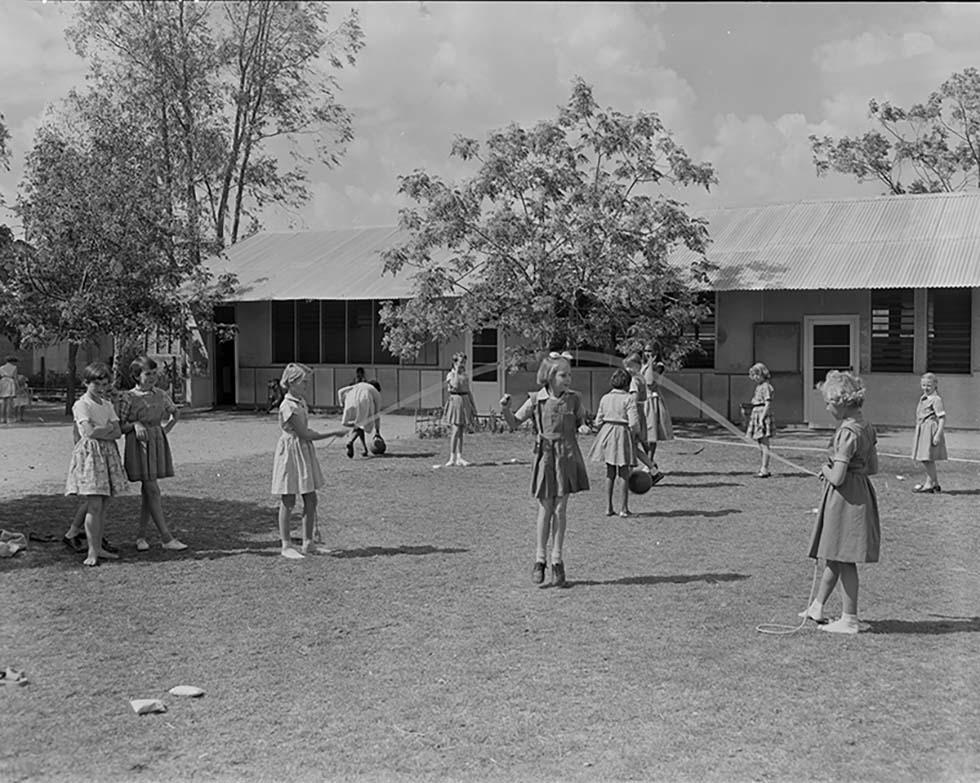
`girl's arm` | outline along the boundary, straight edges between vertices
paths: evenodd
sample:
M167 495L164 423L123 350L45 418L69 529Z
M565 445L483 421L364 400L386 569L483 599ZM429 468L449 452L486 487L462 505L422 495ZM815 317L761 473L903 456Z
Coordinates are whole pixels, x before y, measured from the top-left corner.
M345 428L341 428L324 432L320 432L310 429L305 421L300 417L296 417L294 413L286 421L293 420L293 431L300 439L308 441L316 441L344 435L349 431Z
M626 409L628 425L634 435L639 435L640 431L640 423L639 419L638 406L635 399L631 398L627 403Z
M533 398L529 398L515 414L510 407L511 399L511 395L507 394L500 400L501 414L507 423L511 432L519 427L521 423L529 419L533 414Z
M763 395L764 404L762 407L761 415L763 419L771 413L771 403L773 392L772 385L767 383Z
M840 430L835 436L835 453L831 462L823 466L821 470L821 477L835 487L839 487L845 480L849 464L857 449L857 437L848 430Z
M122 436L118 420L113 420L104 425L98 426L94 425L90 420L84 420L77 423L78 430L82 436L100 440L115 440Z
M163 433L169 433L174 427L178 422L179 418L179 414L176 406L170 413L170 418L168 422L163 426Z
M946 413L940 396L936 395L933 403L933 407L937 417L937 428L932 440L933 446L938 446L943 436L945 423Z

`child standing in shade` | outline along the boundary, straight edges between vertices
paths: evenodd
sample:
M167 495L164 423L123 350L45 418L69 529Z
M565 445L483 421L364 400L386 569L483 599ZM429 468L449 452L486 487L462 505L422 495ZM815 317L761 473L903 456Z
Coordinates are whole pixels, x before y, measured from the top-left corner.
M152 520L161 538L163 549L177 551L186 549L187 545L173 536L165 520L158 480L175 475L168 435L178 421L178 411L169 395L157 387L158 367L154 360L144 355L137 358L130 363L130 375L135 383L134 388L122 394L118 404L121 430L125 436L125 452L124 463L129 481L141 483L141 504L136 543L137 551L145 551L150 548L147 538L148 523Z
M567 501L571 494L589 489L587 470L577 440L578 431L588 432L585 409L577 393L570 390L571 368L570 361L559 353L551 353L542 360L537 373L538 392L533 392L515 414L510 409L510 396L504 396L500 401L502 415L511 429L532 418L535 424L537 443L531 481L531 493L538 501L536 554L531 581L539 585L544 582L548 539L552 537L551 566L553 587L566 587L566 577L563 560L563 546L565 534Z
M317 525L317 490L323 486L324 478L316 456L314 441L344 434L344 429L321 434L308 428L308 407L304 397L313 371L307 365L291 363L284 368L279 384L285 393L279 408L279 423L282 431L275 450L271 489L272 494L281 496L278 517L282 556L291 559L302 559L305 554L317 554L314 538ZM303 498L303 533L302 554L293 548L290 536L290 518L298 493Z
M14 401L17 393L18 357L10 356L3 365L0 365L0 423L6 424L14 421Z
M463 459L462 452L464 431L472 424L476 416L476 408L469 386L469 380L466 370L466 354L457 353L452 356L452 367L446 377L448 397L442 422L450 427L450 457L445 466L469 466L471 463Z
M22 374L18 374L16 380L16 394L14 400L14 417L17 422L24 422L24 418L25 412L30 403L30 388L28 382L28 378Z
M773 388L770 382L771 374L767 366L761 362L753 365L749 370L748 375L756 384L755 390L750 403L751 411L746 431L748 437L758 442L761 454L761 466L759 471L756 475L760 478L767 478L771 476L770 466L771 456L770 440L772 435L773 423L771 407L773 396Z
M916 423L912 455L913 459L921 461L928 475L924 483L915 485L913 491L919 493L938 493L942 491L937 476L936 462L948 459L944 432L946 414L941 397L938 393L938 379L934 373L927 373L921 376L920 383L922 394L916 406Z
M631 468L636 465L638 456L635 444L640 428L640 419L637 402L630 392L630 375L625 369L616 369L610 379L611 390L601 398L594 422L599 431L588 456L592 462L604 462L606 466L607 516L612 516L616 513L613 507L614 486L617 476L621 479L622 487L620 517L630 517L628 479Z
M106 393L111 380L109 368L101 361L87 366L82 373L87 391L73 405L72 412L80 437L73 450L66 483L66 495L84 495L87 503L84 525L86 533L88 553L83 565L97 566L99 558L117 558L115 554L106 550L102 544L106 511L110 498L125 491L126 483L123 467L115 441L121 436L119 421L115 408Z
M857 562L878 562L880 546L880 522L876 494L869 478L878 471L877 439L874 427L864 419L861 410L865 397L865 389L860 378L848 372L830 371L820 389L829 411L839 423L830 446L830 460L822 467L820 475L824 488L818 516L810 542L809 557L825 559L825 569L815 600L801 615L820 623L824 622L824 605L839 580L843 591L843 612L839 620L821 626L821 630L835 633L858 634L858 581Z

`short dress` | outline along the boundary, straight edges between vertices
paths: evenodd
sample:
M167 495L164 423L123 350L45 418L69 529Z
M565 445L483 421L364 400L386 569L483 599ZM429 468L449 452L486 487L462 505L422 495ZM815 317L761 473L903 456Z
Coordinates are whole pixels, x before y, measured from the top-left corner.
M880 520L876 494L869 478L878 470L877 440L875 431L871 423L846 418L839 426L832 439L829 450L831 461L847 461L848 467L845 481L838 488L825 481L819 512L810 542L809 557L852 563L878 561L880 548Z
M80 436L73 449L68 471L65 495L88 495L115 496L125 491L128 485L116 441ZM81 432L80 423L87 421L96 427L102 427L112 421L118 421L118 416L112 403L106 398L99 404L86 393L74 403L72 410L76 428Z
M747 437L756 440L772 437L773 427L773 418L771 412L771 405L774 391L772 385L767 382L757 384L751 401L752 409L746 431Z
M446 377L446 381L448 388L448 397L443 416L443 423L447 425L468 427L475 419L476 409L472 395L469 389L469 380L465 374L451 370Z
M640 443L645 444L648 442L648 421L647 416L649 405L649 393L646 381L642 376L632 376L629 388L629 393L633 398L636 404L637 412L639 421L638 428L635 433L635 437Z
M358 382L352 385L338 389L338 399L343 408L341 425L369 432L374 431L381 408L381 394L372 384L365 382Z
M167 393L157 388L145 391L135 388L122 394L118 403L119 420L124 424L140 422L147 427L147 440L143 444L137 439L135 431L125 433L124 464L128 478L133 482L150 481L175 476L171 450L162 422L176 412L176 407Z
M271 494L276 495L287 495L304 494L316 491L324 485L324 478L317 457L313 442L301 439L296 433L295 424L300 421L306 426L308 419L308 408L304 399L287 393L279 407L279 421L282 432L276 446L272 473Z
M587 469L577 441L577 429L585 421L585 412L579 396L573 391L567 391L559 398L552 397L546 389L530 394L528 399L514 415L519 422L533 419L538 439L536 444L534 465L532 469L531 496L541 500L553 499L589 489Z
M659 390L659 378L665 369L662 363L649 362L643 368L643 378L647 386L647 400L645 408L645 412L647 431L647 442L652 443L674 439L671 417L668 409Z
M948 460L948 456L944 432L940 437L938 445L933 445L933 439L939 426L939 419L945 418L945 412L941 397L937 394L922 395L917 405L916 412L916 425L912 453L912 458L919 461L941 461Z
M16 392L14 402L14 407L27 407L30 403L30 389L27 380L24 376L19 376L16 380Z
M17 365L10 362L7 362L0 366L0 398L12 398L16 396L17 388L16 379L18 372Z
M637 464L636 450L634 434L639 427L639 416L637 402L631 394L623 390L613 389L601 398L594 424L600 428L589 454L590 461L604 463L608 465L633 467Z

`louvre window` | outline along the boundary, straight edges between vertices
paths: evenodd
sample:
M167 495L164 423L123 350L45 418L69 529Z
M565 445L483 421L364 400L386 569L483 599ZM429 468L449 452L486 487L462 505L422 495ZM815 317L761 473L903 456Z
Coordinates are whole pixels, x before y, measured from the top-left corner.
M914 295L912 289L882 289L871 291L871 372L905 373L913 371L914 330Z
M372 300L345 301L341 300L272 301L271 325L272 329L272 361L277 364L297 361L310 364L320 363L337 364L399 364L398 358L383 348L381 344L383 329L380 323L380 303ZM437 362L437 347L433 345L429 353L433 355L432 364Z
M928 294L928 313L927 370L931 372L961 374L971 373L971 365L972 293L970 289L929 289Z
M688 333L699 342L700 351L692 351L683 358L683 366L687 368L706 369L713 369L715 364L715 339L716 335L715 304L715 292L706 292L698 295L698 304L710 307L710 315L703 320Z
M497 378L498 346L498 328L485 328L473 331L472 346L473 351L471 374L473 379L482 382L496 382Z

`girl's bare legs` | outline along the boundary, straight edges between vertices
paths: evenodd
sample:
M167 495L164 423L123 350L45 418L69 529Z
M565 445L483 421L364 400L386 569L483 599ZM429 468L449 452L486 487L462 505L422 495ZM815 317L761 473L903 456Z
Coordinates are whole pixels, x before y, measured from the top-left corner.
M858 598L858 577L857 564L828 560L814 602L802 615L820 622L824 621L823 606L840 580L843 594L842 614L841 619L820 627L828 632L853 634L858 632L857 612Z
M925 488L933 487L938 485L938 481L936 465L935 461L922 461L922 464L927 474L928 478L927 482L922 486Z
M65 535L65 538L74 538L83 530L88 506L87 498L82 497L73 516L69 529Z
M98 558L117 559L118 556L103 549L102 544L106 509L110 500L108 496L91 495L87 497L87 507L84 524L86 532L88 548L88 555L84 561L85 566L94 566L98 564Z
M316 491L302 494L303 502L303 539L302 552L305 554L317 554L318 552L314 541L316 528L318 499Z
M613 505L613 498L615 481L618 473L618 466L606 463L606 481L607 509L606 516L613 516L615 513Z
M292 545L290 533L290 520L292 511L295 505L295 495L282 495L278 515L278 519L281 542L281 552L282 556L292 559L299 559L304 558L302 554L294 549Z
M555 503L554 499L539 499L539 505L536 523L536 562L545 563L547 558L546 554L548 541L551 530L551 524L555 509Z
M555 499L554 512L552 552L552 564L563 562L562 557L563 544L566 526L566 512L568 497L567 495Z
M163 511L161 494L157 480L148 480L141 483L141 511L140 516L138 538L145 541L147 524L152 519L165 547L175 549L182 549L187 547L174 537L166 523Z
M621 506L622 510L620 513L621 516L628 516L631 514L628 503L629 499L629 487L628 482L629 468L625 466L620 473L622 487L621 492Z
M3 397L5 398L0 398L0 419L4 425L9 422L11 417L13 398Z
M771 451L770 444L770 440L768 437L764 437L759 439L759 443L761 452L761 460L760 475L770 474Z

